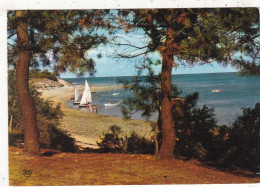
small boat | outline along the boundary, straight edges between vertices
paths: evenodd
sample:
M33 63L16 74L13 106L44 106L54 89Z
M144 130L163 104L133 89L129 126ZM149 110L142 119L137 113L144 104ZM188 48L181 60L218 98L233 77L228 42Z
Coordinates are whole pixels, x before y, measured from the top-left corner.
M75 88L75 93L73 105L74 103L75 105L80 104L80 96L78 92L77 88Z
M104 106L106 107L110 107L117 106L121 103L120 102L114 103L108 102L110 103L105 103Z
M222 90L220 89L216 89L218 90L212 90L212 92L222 92Z
M116 96L120 94L119 92L115 92L115 76L114 79L114 93L111 95Z
M116 92L111 95L116 96L120 94L121 93L116 93Z
M89 103L92 103L92 98L91 93L87 80L85 80L85 89L84 89L82 97L80 102L79 107L88 107L92 105Z

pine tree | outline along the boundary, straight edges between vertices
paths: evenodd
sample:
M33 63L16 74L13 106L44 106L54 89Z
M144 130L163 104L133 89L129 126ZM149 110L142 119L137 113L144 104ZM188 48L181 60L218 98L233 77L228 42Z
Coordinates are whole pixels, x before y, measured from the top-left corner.
M95 63L92 59L88 57L86 52L90 49L95 47L99 44L105 42L106 38L97 34L93 29L86 29L82 24L82 19L86 18L89 14L93 14L93 11L67 11L63 10L47 11L27 11L17 10L17 11L8 11L8 56L9 64L14 66L16 70L16 84L18 100L21 110L24 126L24 151L33 154L40 154L39 139L38 135L37 122L35 110L35 105L30 94L28 80L30 66L38 67L40 65L44 66L48 65L60 72L65 71L70 71L78 74L82 74L87 71L91 74L95 72L94 67ZM93 18L97 26L99 26L99 20ZM98 15L101 16L101 10Z
M160 158L172 158L176 142L175 125L171 111L175 103L172 95L171 81L172 69L182 65L206 64L216 62L225 66L229 64L236 66L237 54L243 54L249 52L248 46L255 42L259 36L258 23L258 9L243 9L238 9L151 9L119 10L119 14L118 22L120 27L127 33L131 32L142 31L147 38L147 42L145 46L136 46L129 41L125 42L119 41L114 42L116 46L128 47L128 50L122 50L124 53L116 52L120 58L133 58L142 55L146 55L152 52L159 52L162 59L161 78L161 112L162 134L162 142L159 154Z

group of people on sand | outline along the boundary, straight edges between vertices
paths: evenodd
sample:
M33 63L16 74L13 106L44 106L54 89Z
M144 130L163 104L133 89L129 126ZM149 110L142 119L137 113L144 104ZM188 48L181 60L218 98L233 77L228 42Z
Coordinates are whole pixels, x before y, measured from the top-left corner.
M98 107L99 106L93 105L90 103L88 103L88 107L90 112L97 113Z

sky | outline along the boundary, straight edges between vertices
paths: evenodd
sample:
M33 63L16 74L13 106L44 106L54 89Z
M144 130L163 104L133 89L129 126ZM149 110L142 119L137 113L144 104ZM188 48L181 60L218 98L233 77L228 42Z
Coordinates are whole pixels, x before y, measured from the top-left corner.
M97 48L88 51L88 56L95 60L96 66L96 70L95 77L123 76L132 76L137 74L137 70L134 66L138 63L136 59L116 59L112 57L115 51L119 52L121 51L125 52L126 51L128 52L135 49L129 47L124 49L109 45L101 46ZM206 73L210 73L233 72L237 72L237 70L229 65L225 67L215 62L210 64L200 65L196 65L192 67L185 66L180 66L172 70L172 74L185 74ZM132 42L130 43L134 45L140 47L145 46L149 40L142 31L130 32L126 34L124 31L117 33L118 38L117 41L125 43ZM70 72L66 72L61 74L61 78L75 78L78 76ZM154 61L158 60L162 60L162 59L158 52L150 55ZM162 66L158 65L159 66L152 66L156 74L160 72ZM97 58L98 53L102 55L102 58ZM88 78L88 72L83 76Z
M113 58L115 51L120 52L128 52L134 51L132 54L136 52L135 48L127 47L123 48L112 45L107 44L107 45L100 46L94 49L92 49L87 52L87 56L93 58L96 64L95 68L96 68L95 78L96 77L123 76L132 76L137 74L137 70L135 67L136 64L138 64L138 59L123 59ZM216 63L210 63L212 64L201 65L197 65L192 67L182 66L177 67L179 68L174 68L172 71L173 74L184 74L205 73L209 73L230 72L234 72L238 71L230 66L224 67ZM119 42L127 43L131 42L131 44L140 47L147 45L148 38L143 34L145 33L138 32L131 33L131 32L127 34L123 33L118 33L117 35L119 39L116 40ZM61 78L75 78L78 76L70 72L66 72L61 74ZM148 55L155 61L162 60L161 55L157 52ZM158 65L156 66L152 66L156 74L160 72L162 66ZM88 78L88 72L83 76ZM97 57L100 53L102 57L100 58Z
M98 77L120 76L132 76L137 74L137 71L135 67L135 62L131 61L113 59L113 58L105 56L101 57L103 58L94 58L96 63L96 71L95 76ZM213 64L197 65L193 66L195 67L187 67L181 66L176 69L175 68L172 70L172 74L185 74L204 73L209 73L230 72L234 72L238 71L236 69L231 67L231 66L224 67L216 63L211 63ZM72 73L67 72L61 74L61 78L74 78L78 77L76 75ZM156 73L160 72L161 66L159 65L157 66L153 66L154 69ZM86 73L83 77L87 77L90 76Z
M96 70L95 77L121 76L132 76L137 74L137 70L135 67L136 63L136 59L116 59L112 57L112 55L116 48L110 45L105 46L101 46L97 48L89 50L87 55L93 59L96 64L95 68ZM192 67L184 66L180 66L172 70L172 74L185 74L206 73L210 73L233 72L237 72L237 69L230 66L223 66L216 63L212 63L210 64L200 65L196 65ZM138 32L131 33L125 34L122 30L122 32L117 33L118 38L124 38L124 40L117 39L121 42L127 42L129 41L136 46L143 47L148 40L144 33ZM61 73L61 78L76 78L77 76L76 74L68 72L64 73ZM156 61L157 60L162 60L161 56L157 53L152 54L152 59ZM162 66L158 65L159 66L153 66L156 74L160 72ZM102 54L102 58L97 57L98 54ZM82 76L87 77L90 75L87 73ZM125 51L134 50L132 49L128 49ZM117 48L116 50L123 50ZM41 69L47 69L46 67Z
M8 118L7 120L8 113L7 68L7 49L6 45L7 41L7 21L6 16L8 10L14 10L21 9L25 10L30 9L38 10L43 9L82 9L105 8L109 9L114 8L171 8L181 8L216 7L260 7L260 0L231 0L227 1L221 0L177 0L94 0L49 0L9 0L7 1L0 1L0 45L0 51L2 59L0 63L0 82L1 86L0 99L1 110L0 114L1 124L8 124ZM96 59L96 69L97 71L96 76L115 76L132 75L136 73L133 63L127 62L117 62L113 59L109 59L105 54L102 59ZM0 138L1 153L0 186L8 186L8 136L7 131L8 125L1 125L0 130L2 132ZM206 65L200 66L196 66L192 68L178 68L177 70L173 70L173 73L202 73L225 72L232 72L237 71L229 66L225 68L218 65L213 64L213 66ZM74 74L67 73L60 76L64 77L75 77ZM98 52L97 49L90 51L94 54ZM161 67L155 67L158 72Z

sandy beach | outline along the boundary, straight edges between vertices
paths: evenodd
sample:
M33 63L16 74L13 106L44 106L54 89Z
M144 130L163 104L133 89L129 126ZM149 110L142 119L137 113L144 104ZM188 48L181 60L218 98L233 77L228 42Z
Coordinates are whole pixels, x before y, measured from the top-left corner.
M56 104L61 103L61 109L64 114L64 116L59 127L61 129L69 134L76 140L76 144L82 148L90 147L91 148L98 148L97 143L100 139L104 133L108 131L111 125L117 125L121 127L123 137L124 135L130 136L133 131L142 136L149 138L154 135L153 134L150 122L141 121L137 120L127 120L112 116L101 115L93 113L81 111L67 107L65 102L73 97L75 86L80 92L85 88L82 86L65 84L65 86L46 90L39 90L42 94L42 98L53 101L55 105ZM113 85L108 86L102 85L91 85L91 92L98 92L110 90L115 88ZM116 89L122 89L122 85L117 85Z

